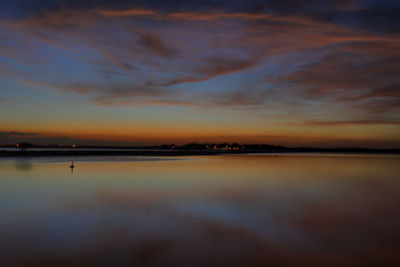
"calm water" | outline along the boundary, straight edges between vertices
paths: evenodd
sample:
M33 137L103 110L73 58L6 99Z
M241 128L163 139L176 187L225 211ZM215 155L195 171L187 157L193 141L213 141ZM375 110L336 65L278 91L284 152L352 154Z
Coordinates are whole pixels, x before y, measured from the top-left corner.
M0 159L0 266L7 266L226 266L307 265L400 264L400 157L393 156L299 155L281 155L277 157L264 155L161 158L145 158L141 157L75 158L76 167L72 174L69 168L71 158L43 159Z

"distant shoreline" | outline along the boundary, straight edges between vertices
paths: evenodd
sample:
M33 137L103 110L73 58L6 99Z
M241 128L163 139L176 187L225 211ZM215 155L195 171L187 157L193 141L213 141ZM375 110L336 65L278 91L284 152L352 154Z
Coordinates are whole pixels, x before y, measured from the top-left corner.
M201 156L224 155L251 154L279 154L283 153L287 154L304 153L338 154L338 153L345 154L375 154L379 155L392 154L400 154L400 149L387 149L383 150L371 149L348 149L344 148L332 149L310 148L286 148L288 149L274 150L250 150L232 151L210 150L127 150L103 150L99 149L85 150L42 150L10 151L0 150L0 158L9 157L50 157L73 156Z

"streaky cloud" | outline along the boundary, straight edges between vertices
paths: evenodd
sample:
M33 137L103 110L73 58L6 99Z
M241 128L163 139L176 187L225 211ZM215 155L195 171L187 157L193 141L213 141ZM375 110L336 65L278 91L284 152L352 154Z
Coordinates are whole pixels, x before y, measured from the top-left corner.
M394 121L374 120L347 120L349 121L343 120L345 121L306 121L302 124L306 125L315 126L345 126L370 125L381 125L379 124L386 125L400 125L400 121Z

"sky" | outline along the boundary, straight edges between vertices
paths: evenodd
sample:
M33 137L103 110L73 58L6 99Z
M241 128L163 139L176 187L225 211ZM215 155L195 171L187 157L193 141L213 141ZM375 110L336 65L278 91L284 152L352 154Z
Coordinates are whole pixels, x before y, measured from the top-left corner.
M78 144L143 145L169 143L212 142L264 143L291 146L400 148L400 15L400 1L383 0L334 0L330 1L304 0L157 1L99 0L1 0L0 5L0 144L11 144L24 141L40 144Z

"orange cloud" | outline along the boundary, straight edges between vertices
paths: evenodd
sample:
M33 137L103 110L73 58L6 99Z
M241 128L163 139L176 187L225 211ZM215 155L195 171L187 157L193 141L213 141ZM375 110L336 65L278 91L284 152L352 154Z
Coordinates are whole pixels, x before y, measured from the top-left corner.
M103 15L110 16L153 16L158 15L158 13L154 11L146 9L138 8L130 8L132 9L118 10L98 10L99 13Z

